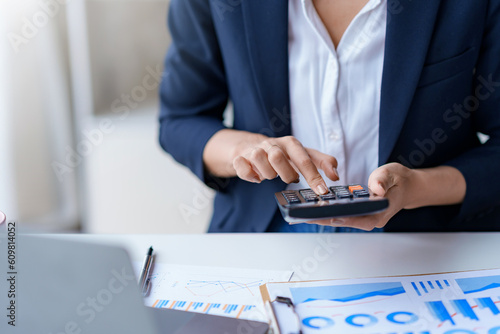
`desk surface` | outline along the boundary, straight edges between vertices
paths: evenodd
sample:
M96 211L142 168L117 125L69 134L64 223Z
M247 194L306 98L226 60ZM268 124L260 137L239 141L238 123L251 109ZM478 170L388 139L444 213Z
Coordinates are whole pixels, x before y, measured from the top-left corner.
M483 269L500 268L500 233L443 233L439 234L425 233L400 234L394 233L357 234L214 234L192 235L91 235L80 234L50 235L60 238L121 245L129 251L132 260L142 261L149 245L154 247L158 262L196 265L291 270L295 271L294 280L367 277L432 273Z

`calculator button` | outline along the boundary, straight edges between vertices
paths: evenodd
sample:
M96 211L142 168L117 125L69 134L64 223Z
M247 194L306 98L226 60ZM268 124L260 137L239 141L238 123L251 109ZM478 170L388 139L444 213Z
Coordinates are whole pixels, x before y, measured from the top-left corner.
M319 198L317 194L311 189L301 189L303 190L299 190L300 195L304 198L306 202L314 202L319 200Z
M286 200L289 204L299 203L301 202L296 192L294 191L283 191L282 194Z
M360 185L352 185L348 187L348 188L351 193L355 193L353 192L359 190L364 190L364 188Z
M340 198L344 198L352 196L351 195L347 190L343 189L339 189L335 191L335 195Z
M322 195L319 197L323 200L331 200L335 199L335 195L332 193L328 193L324 195Z
M364 190L357 190L353 191L353 195L356 197L368 197L370 196L368 191L367 191L363 189Z
M300 199L296 198L286 198L287 202L290 204L300 203L301 202Z
M301 202L299 198L295 196L296 197L292 196L284 196L288 203L291 204L295 203L299 203Z

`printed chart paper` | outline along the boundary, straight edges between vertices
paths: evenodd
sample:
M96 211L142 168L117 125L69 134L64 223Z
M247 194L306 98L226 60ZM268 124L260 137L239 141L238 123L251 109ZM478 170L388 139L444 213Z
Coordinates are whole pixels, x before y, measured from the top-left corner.
M292 299L304 333L381 334L500 334L500 270L477 271L443 274L363 279L335 280L311 282L270 283L266 285L270 300L274 300L278 296L288 297Z
M155 263L150 275L151 281L151 291L144 301L146 306L161 308L166 308L252 320L267 321L258 286L271 282L289 281L293 273L292 271L278 271L196 266ZM136 262L134 266L138 277L142 268L142 263Z

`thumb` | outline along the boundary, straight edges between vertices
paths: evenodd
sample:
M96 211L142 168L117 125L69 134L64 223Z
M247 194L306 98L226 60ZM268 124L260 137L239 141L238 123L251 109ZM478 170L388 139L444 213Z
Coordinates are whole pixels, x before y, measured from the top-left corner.
M392 166L390 165L385 165L378 168L372 172L369 178L368 185L369 188L375 195L383 197L386 195L390 188L396 185L395 174Z

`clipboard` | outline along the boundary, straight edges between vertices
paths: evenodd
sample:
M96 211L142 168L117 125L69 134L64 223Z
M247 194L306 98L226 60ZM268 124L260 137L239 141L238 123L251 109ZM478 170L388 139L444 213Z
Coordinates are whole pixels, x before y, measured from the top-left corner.
M264 301L267 314L270 321L269 326L273 333L278 334L282 333L293 334L303 334L300 322L300 318L291 299L286 297L278 297L272 301L269 298ZM263 289L261 285L261 294Z
M304 318L304 308L300 308L300 303L324 301L333 303L338 301L326 296L318 297L318 291L313 289L334 286L339 292L342 287L373 284L395 284L400 281L403 291L393 291L395 297L399 292L401 298L408 298L411 312L393 312L380 309L370 315L364 311L356 312L348 317L339 317L331 321L330 332L349 333L358 333L363 324L373 324L373 332L385 331L374 325L388 319L396 323L418 325L420 320L427 321L432 317L440 317L440 329L455 323L463 327L470 325L470 332L477 325L487 327L494 332L500 329L500 269L477 270L415 275L388 276L367 278L320 280L273 283L266 284L260 287L261 294L270 322L270 326L276 334L301 334L307 332L309 323ZM433 297L442 291L446 291L444 295L452 292L456 295L449 295L449 301L445 299L434 301ZM360 304L370 305L370 300L375 294L355 301L351 305ZM346 325L340 329L336 325L349 321L358 328L353 327L352 331L346 330ZM290 290L301 289L301 297L296 300L290 294ZM445 333L446 330L435 330L431 327L429 333ZM391 294L382 292L377 299L381 300ZM334 306L338 314L343 306ZM477 301L477 305L468 306L472 301ZM401 327L399 331L408 332L407 328ZM311 296L307 295L307 288L311 288ZM462 282L470 291L463 290ZM356 320L356 316L367 316ZM363 306L350 306L356 309ZM490 290L491 298L487 296ZM415 301L422 297L420 302ZM408 327L411 332L413 328ZM461 319L467 317L471 319Z

